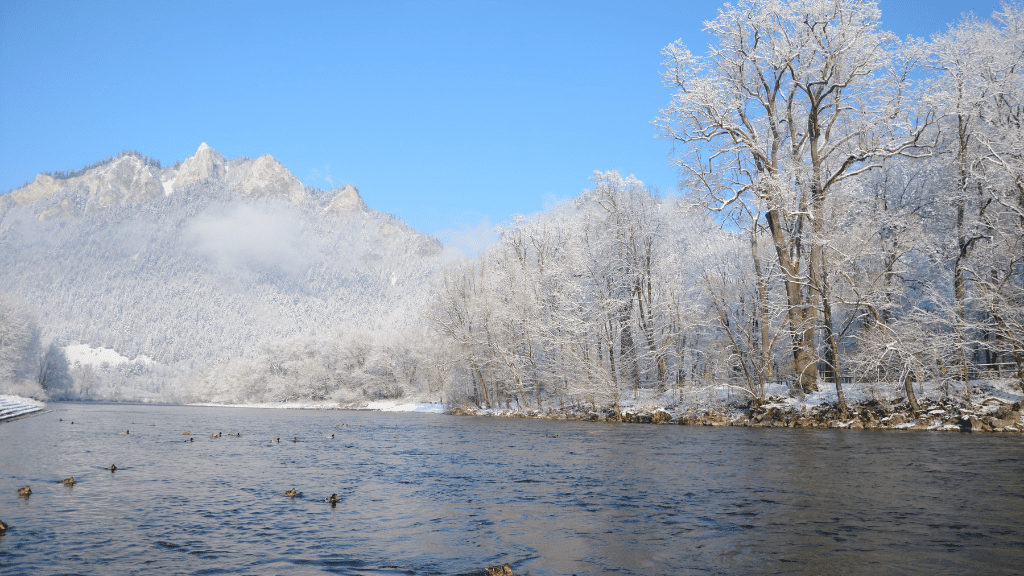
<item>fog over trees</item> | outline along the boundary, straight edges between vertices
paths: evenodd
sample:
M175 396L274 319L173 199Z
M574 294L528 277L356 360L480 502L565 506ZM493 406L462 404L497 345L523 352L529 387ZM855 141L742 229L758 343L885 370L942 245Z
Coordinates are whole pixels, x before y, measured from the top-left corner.
M941 382L951 394L970 397L969 380L990 369L1024 379L1024 9L1008 3L989 18L969 16L929 39L900 39L883 29L877 3L847 0L747 1L725 6L706 26L712 45L704 55L676 42L663 49L667 106L651 113L681 175L679 195L650 190L634 176L595 171L592 187L571 201L500 226L500 242L476 258L451 259L437 241L363 205L356 192L301 190L267 158L223 160L207 147L185 162L166 167L133 153L28 185L48 192L0 197L0 292L0 383L36 383L53 396L243 402L412 398L493 408L619 410L622 400L652 390L682 404L706 401L705 388L727 382L741 399L764 399L767 384L786 381L794 395L833 387L841 404L848 389L865 386L902 394L908 378ZM115 169L150 177L155 184L118 196L84 181ZM62 352L75 343L110 348L132 361L106 366L76 364Z

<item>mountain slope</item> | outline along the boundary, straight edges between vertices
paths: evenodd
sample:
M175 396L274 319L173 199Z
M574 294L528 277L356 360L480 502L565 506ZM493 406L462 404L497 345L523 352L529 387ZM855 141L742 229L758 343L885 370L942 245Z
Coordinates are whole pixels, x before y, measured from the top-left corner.
M436 240L366 206L352 185L324 193L306 188L271 156L227 160L204 143L196 153L178 165L166 168L131 153L67 178L41 175L26 186L0 198L0 291L17 293L37 306L44 341L111 348L126 358L151 357L158 367L139 366L132 387L159 394L220 362L251 355L301 335L326 338L357 331L387 331L407 327L428 298L431 278L442 264L443 246Z

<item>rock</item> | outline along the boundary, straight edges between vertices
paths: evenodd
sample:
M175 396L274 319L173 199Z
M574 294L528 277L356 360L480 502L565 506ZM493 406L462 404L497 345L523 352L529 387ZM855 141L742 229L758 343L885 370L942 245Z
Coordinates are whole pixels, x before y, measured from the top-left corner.
M501 566L491 566L486 569L486 576L515 576L509 564L507 563Z
M651 422L655 424L662 424L667 423L671 420L671 416L668 412L662 411L658 411L653 414L651 418Z
M983 430L984 426L982 421L973 416L965 416L960 419L959 424L961 431L966 432L979 432Z
M849 429L854 430L860 430L864 429L864 425L861 421L857 421L855 422L849 426Z

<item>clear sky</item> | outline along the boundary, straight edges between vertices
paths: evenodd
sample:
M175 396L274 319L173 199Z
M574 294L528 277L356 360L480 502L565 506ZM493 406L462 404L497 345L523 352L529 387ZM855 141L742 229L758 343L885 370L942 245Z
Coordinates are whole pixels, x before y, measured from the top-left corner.
M552 200L573 197L588 186L592 171L618 169L666 192L675 191L676 174L668 165L669 146L650 123L671 94L661 83L661 48L680 37L695 52L704 52L709 41L701 22L714 17L721 1L539 2L511 1L275 2L51 2L36 0L0 0L0 193L17 188L43 171L74 170L129 148L171 164L192 154L204 141L227 157L272 154L306 185L325 189L345 183L356 184L369 206L395 214L416 228L473 249L472 240L515 213L533 214ZM968 11L988 17L998 2L882 0L883 26L900 35L929 36Z

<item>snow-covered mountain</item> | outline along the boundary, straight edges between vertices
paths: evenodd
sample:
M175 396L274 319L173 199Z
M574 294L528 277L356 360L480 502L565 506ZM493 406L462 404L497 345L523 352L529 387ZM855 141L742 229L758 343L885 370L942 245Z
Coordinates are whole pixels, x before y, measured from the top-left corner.
M0 292L15 293L36 306L44 342L108 348L125 358L149 358L154 361L139 368L154 390L163 387L168 374L199 373L218 363L254 354L293 338L335 338L361 332L406 329L429 299L430 280L445 259L441 242L365 205L355 186L344 186L325 192L307 188L273 157L227 159L203 143L192 157L168 167L134 153L126 153L75 173L39 176L29 184L0 197Z

